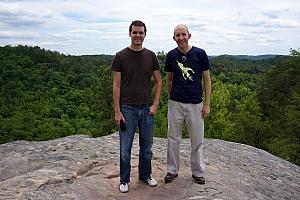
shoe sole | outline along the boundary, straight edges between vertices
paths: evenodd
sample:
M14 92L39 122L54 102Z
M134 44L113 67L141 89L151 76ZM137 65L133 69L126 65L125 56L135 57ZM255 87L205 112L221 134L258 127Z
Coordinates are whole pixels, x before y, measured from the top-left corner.
M206 183L204 182L194 181L198 184L204 185Z
M157 185L158 184L154 185L149 185L147 182L146 184L151 187L156 187Z

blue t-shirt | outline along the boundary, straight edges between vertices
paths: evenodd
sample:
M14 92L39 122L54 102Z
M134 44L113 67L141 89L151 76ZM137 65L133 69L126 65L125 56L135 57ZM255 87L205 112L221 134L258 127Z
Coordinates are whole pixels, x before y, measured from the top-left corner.
M184 103L193 103L197 104L202 102L202 72L210 69L210 64L206 52L202 49L193 46L186 54L182 53L176 48L168 52L166 59L165 66L165 72L173 72L172 88L171 89L170 99L176 101Z

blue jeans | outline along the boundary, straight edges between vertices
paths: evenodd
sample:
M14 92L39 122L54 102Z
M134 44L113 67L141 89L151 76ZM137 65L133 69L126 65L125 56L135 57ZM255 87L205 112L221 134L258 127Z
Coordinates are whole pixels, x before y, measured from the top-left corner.
M121 111L125 119L126 129L127 130L123 131L119 130L120 148L120 183L128 183L130 180L131 164L131 153L132 145L137 126L139 129L139 147L140 145L139 154L139 164L138 168L140 180L146 180L149 178L152 171L151 166L152 152L153 136L153 132L154 116L149 115L150 108L151 104L144 104L140 105L121 105Z

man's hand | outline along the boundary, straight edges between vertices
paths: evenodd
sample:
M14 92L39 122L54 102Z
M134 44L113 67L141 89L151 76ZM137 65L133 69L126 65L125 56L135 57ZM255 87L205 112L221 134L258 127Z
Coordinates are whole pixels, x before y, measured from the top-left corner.
M202 115L204 119L208 117L210 112L210 106L209 105L205 105L203 106Z
M155 114L157 111L157 106L153 104L150 108L150 110L148 114L151 115L155 115Z
M118 127L120 126L120 122L122 118L125 123L125 118L124 118L122 113L120 112L116 112L115 115L115 122Z

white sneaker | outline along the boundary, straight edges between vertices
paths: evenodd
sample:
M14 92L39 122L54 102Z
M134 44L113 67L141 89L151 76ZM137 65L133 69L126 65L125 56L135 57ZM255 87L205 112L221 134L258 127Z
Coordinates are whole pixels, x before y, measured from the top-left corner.
M121 183L119 187L121 193L125 193L128 192L128 183L123 184L125 183Z
M147 182L149 186L153 187L157 186L157 182L154 178L150 177L146 182Z

